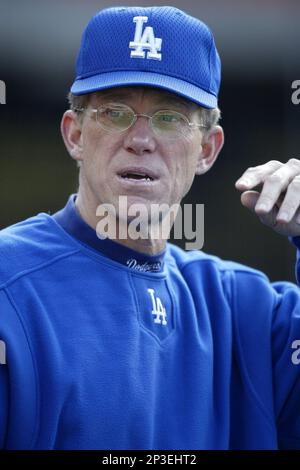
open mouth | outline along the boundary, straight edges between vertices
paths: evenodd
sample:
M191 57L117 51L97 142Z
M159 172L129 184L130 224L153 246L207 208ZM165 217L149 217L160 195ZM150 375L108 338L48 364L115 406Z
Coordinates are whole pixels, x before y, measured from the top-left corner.
M126 180L130 180L143 181L149 182L154 181L154 177L147 173L134 171L126 171L118 175L122 178Z

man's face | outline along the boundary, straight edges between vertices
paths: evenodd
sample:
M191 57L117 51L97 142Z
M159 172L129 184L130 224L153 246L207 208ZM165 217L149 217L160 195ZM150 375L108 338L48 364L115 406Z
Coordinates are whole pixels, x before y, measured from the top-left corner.
M97 207L100 203L108 203L118 207L118 199L120 195L127 196L128 206L134 203L143 203L150 211L150 205L166 203L170 205L179 202L188 191L193 181L196 170L197 163L201 154L202 133L203 129L196 128L187 136L180 135L176 140L170 140L156 135L149 125L149 118L139 117L131 128L121 133L112 133L102 129L96 119L95 114L87 112L82 122L80 164L81 175L80 184L84 186L83 190L89 196L89 200ZM117 88L92 94L89 103L89 108L96 108L104 104L113 102L127 105L136 113L151 115L158 110L167 109L183 113L190 121L198 123L197 114L198 107L193 103L183 99L174 94L155 89L139 87ZM128 174L145 173L151 176L151 180L128 177Z

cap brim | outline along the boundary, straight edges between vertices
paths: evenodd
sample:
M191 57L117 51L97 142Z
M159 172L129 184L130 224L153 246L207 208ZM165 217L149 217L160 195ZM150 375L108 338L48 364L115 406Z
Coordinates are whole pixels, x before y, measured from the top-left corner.
M75 95L80 95L110 88L126 86L132 86L136 85L147 86L164 89L177 94L193 101L207 108L213 108L217 107L217 98L212 94L194 85L179 79L161 74L142 71L122 71L118 72L110 72L92 76L86 78L75 80L71 88L71 92Z

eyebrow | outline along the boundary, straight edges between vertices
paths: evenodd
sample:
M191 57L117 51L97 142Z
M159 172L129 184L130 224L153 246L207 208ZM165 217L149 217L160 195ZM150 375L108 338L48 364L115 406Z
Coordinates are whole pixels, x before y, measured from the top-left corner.
M176 105L182 106L187 109L190 109L190 107L189 103L188 103L183 100L179 98L175 97L164 96L158 103Z
M133 95L133 92L129 91L128 93L124 93L120 92L119 93L112 90L99 96L100 100L102 98L107 98L111 97L117 100L120 99L126 98Z

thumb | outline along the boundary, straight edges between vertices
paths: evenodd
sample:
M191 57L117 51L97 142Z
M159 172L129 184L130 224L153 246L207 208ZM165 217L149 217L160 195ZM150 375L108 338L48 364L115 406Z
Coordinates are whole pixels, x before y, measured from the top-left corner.
M246 207L253 212L254 212L255 206L258 199L260 195L260 193L256 191L246 191L241 194L241 203Z
M241 203L251 211L251 212L256 213L262 223L270 227L274 228L276 225L276 216L278 212L278 207L276 204L269 213L262 215L257 214L255 211L255 207L258 199L260 195L260 193L256 191L245 191L241 196Z

